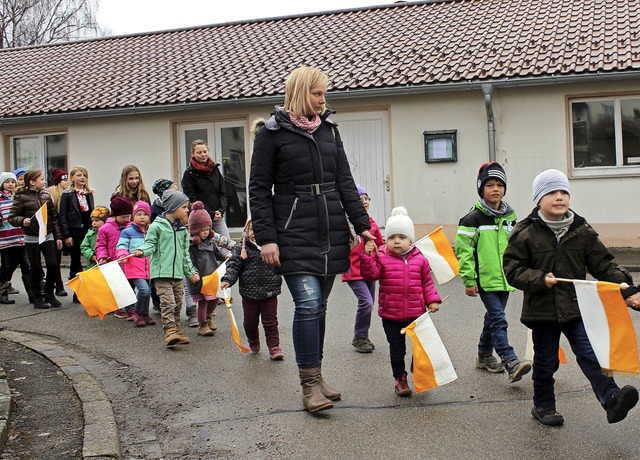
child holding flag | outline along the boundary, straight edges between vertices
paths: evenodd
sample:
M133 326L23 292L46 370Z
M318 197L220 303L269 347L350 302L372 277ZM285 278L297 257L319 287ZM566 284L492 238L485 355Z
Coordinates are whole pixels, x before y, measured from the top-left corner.
M277 297L281 292L282 277L276 273L273 267L268 265L263 261L260 248L256 243L251 219L249 218L244 226L242 243L235 246L231 257L227 263L226 273L222 278L220 288L225 290L240 279L240 291L244 315L244 329L248 339L251 352L258 353L260 349L259 322L261 318L271 361L282 360L284 355L280 345L277 312Z
M193 284L201 280L190 259L188 251L189 243L189 234L182 221L188 217L189 200L186 195L176 190L168 189L163 193L162 204L165 210L163 214L157 217L150 226L146 236L144 244L133 252L136 257L150 257L150 276L160 300L160 306L166 346L171 348L177 344L190 344L189 340L178 326L184 296L183 279L185 274Z
M533 201L536 206L530 215L514 227L504 255L504 270L509 284L525 292L521 320L532 332L534 349L533 376L534 390L532 416L544 425L558 426L564 424L564 418L557 412L553 377L559 366L558 348L561 333L567 337L581 369L589 381L598 400L606 412L608 423L615 423L623 420L638 401L638 390L629 385L620 389L612 377L604 375L586 331L576 297L576 290L573 283L558 281L557 277L584 280L587 272L600 281L633 284L629 273L617 264L613 256L600 240L597 233L585 220L570 209L569 181L562 171L548 169L539 174L533 181ZM634 287L622 292L625 298L637 291Z
M460 275L464 285L466 295L472 297L480 296L485 308L484 323L479 341L475 367L499 374L507 369L509 383L515 383L531 370L531 362L520 361L513 348L509 343L507 330L508 326L505 311L510 291L514 290L507 282L502 269L502 258L509 235L516 221L515 211L502 199L506 193L507 183L506 173L500 164L495 162L481 164L477 178L477 192L480 197L471 211L460 220L454 246L459 262ZM500 358L500 363L493 354L494 348Z
M347 282L357 299L357 308L355 317L354 334L352 345L360 353L371 353L375 347L369 338L369 331L375 298L375 282L370 280L364 280L360 272L360 254L364 251L365 241L359 235L354 235L356 243L351 249L350 254L350 266L348 272L342 275L342 281ZM375 237L375 243L377 247L383 246L384 242L381 232L377 224L370 215L369 220L371 227L370 233ZM368 213L371 200L366 190L362 186L357 185L359 195L365 209Z
M56 255L56 251L62 250L62 236L58 223L58 214L51 197L45 190L45 177L42 170L31 169L24 173L24 186L19 187L16 191L9 215L9 223L15 227L21 227L25 235L25 244L30 270L30 282L32 288L33 306L38 309L46 309L50 307L60 307L61 303L54 296L55 281L59 276ZM47 273L44 291L44 299L40 289L41 253L44 257Z
M380 280L378 310L389 345L391 366L395 380L395 393L400 396L410 396L412 391L408 384L405 368L406 338L400 331L427 311L434 313L438 311L442 302L435 287L429 262L413 244L415 237L414 225L405 208L400 206L393 209L385 227L386 245L381 247L379 251L373 239L366 242L364 251L360 256L360 267L363 278L367 280Z
M131 317L136 327L143 327L147 325L155 325L156 323L149 315L150 291L149 281L150 275L149 258L129 258L121 262L126 278L136 290L137 303L125 307L127 317ZM126 228L122 230L116 248L116 255L118 259L126 257L143 244L150 223L151 209L150 205L144 201L137 201L133 207L133 222Z
M191 237L191 243L189 247L189 253L192 261L199 274L203 276L212 274L219 266L218 261L224 261L225 257L214 241L214 232L212 228L212 220L209 213L205 210L203 202L197 201L193 203L188 222L189 230ZM196 313L199 327L198 334L202 336L213 336L217 328L212 318L219 301L217 296L201 293L202 282L189 282L188 287L193 300L197 305Z

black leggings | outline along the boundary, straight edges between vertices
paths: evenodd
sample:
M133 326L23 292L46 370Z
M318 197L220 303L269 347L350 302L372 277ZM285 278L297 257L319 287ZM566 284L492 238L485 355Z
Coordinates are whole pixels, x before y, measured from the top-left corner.
M41 252L44 257L46 272L45 296L53 296L56 281L60 276L60 271L57 263L56 244L54 240L46 241L41 244L33 243L27 243L25 246L30 268L30 283L34 288L32 293L35 300L42 297L41 291L38 287L40 286L41 266Z

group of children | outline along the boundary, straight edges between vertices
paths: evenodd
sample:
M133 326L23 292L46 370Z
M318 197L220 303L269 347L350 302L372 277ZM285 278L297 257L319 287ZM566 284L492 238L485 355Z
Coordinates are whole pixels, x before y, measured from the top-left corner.
M476 367L494 373L507 372L509 382L516 382L533 369L534 405L531 416L544 425L557 426L564 424L564 418L556 410L553 375L559 368L558 348L561 333L566 336L610 423L621 422L638 402L638 390L629 384L620 389L612 377L603 374L585 330L572 283L558 283L558 278L585 279L587 272L598 280L633 285L632 277L614 258L585 220L570 209L569 181L564 173L554 169L543 171L533 181L533 201L536 207L527 218L517 224L515 211L503 200L507 186L506 172L498 162L481 164L476 182L479 199L470 212L460 220L454 246L466 295L472 297L480 296L486 310L476 358ZM378 311L388 343L396 394L408 397L413 393L407 382L405 363L406 345L401 330L427 311L437 312L442 302L435 288L428 261L414 245L414 226L404 207L396 207L385 224L385 245L378 240L356 241L351 250L351 268L342 280L348 282L358 300L353 343L358 352L369 353L375 348L367 336L374 299L374 280L379 282ZM521 320L532 332L534 351L533 363L519 359L508 339L505 310L510 292L516 289L525 291ZM621 291L629 308L640 309L640 294L635 286ZM366 191L358 185L360 196L367 211L370 199ZM372 232L379 228L372 219ZM495 349L500 361L493 354Z
M152 296L159 305L166 346L190 343L179 324L186 284L194 304L199 336L208 337L218 328L212 320L220 298L202 292L202 277L213 273L224 260L228 264L220 285L223 290L239 281L244 313L244 327L252 353L260 352L258 325L261 319L271 360L281 360L284 356L279 342L277 306L282 280L262 259L249 219L243 230L242 243L233 245L213 232L211 215L200 202L191 203L172 180L158 179L152 188L158 199L151 204L138 169L131 165L124 168L120 184L111 198L110 207L94 206L86 169L79 166L70 172L70 185L60 193L59 207L45 190L45 176L42 170L20 170L0 173L0 251L2 262L0 273L0 303L13 303L8 296L13 271L21 265L23 283L35 308L60 307L54 291L59 265L56 254L64 245L87 258L87 267L118 260L137 295L137 303L114 313L140 327L155 324L149 313ZM553 375L558 369L558 348L561 332L566 336L610 423L621 422L638 401L638 391L631 384L620 389L612 378L603 374L585 331L571 283L558 283L556 277L584 279L587 273L600 280L633 285L631 275L619 265L585 220L570 209L569 181L562 172L552 169L541 172L533 182L534 211L518 224L514 210L503 200L507 187L506 173L498 162L482 164L477 177L478 200L470 212L460 220L454 246L466 295L481 298L486 310L477 350L476 367L494 373L507 372L509 382L517 382L533 368L534 397L533 417L544 425L563 425L564 419L556 410ZM427 311L437 313L442 302L434 285L429 262L415 246L415 227L404 206L395 208L384 226L385 240L376 222L370 217L373 240L353 239L350 271L343 276L358 300L352 345L361 353L370 353L376 348L368 337L375 296L375 281L379 282L378 311L389 346L391 366L398 396L411 396L405 365L406 344L402 329ZM525 292L521 320L532 332L535 353L533 363L519 359L508 339L505 310L510 292L517 288ZM39 225L35 215L44 203L48 211L46 241L39 243ZM631 308L639 308L640 294L634 286L621 292ZM369 208L370 198L365 189L357 187L365 210ZM46 263L46 281L42 287L41 253ZM71 276L82 270L82 264L74 260ZM59 172L56 179L67 180Z

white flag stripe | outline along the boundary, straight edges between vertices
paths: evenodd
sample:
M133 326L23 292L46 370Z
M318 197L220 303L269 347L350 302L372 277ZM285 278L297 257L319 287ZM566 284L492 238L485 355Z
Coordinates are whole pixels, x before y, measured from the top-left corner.
M426 313L416 320L415 333L423 348L427 353L433 367L436 380L438 387L451 382L458 378L446 349L428 313Z
M113 294L117 304L121 309L129 305L134 304L137 300L136 296L122 269L117 261L115 261L99 266L101 272L108 284Z
M453 279L456 275L446 259L439 254L433 241L427 236L426 236L416 242L415 245L427 259L433 272L436 277L439 284L443 284Z
M598 334L588 334L593 349L601 367L610 369L610 334L607 317L604 308L596 308L596 306L601 306L602 302L598 293L597 284L593 283L574 283L576 293L581 315L587 331L598 331ZM606 324L606 328L601 326Z
M46 204L36 212L35 217L38 223L39 227L39 244L41 244L46 240L47 232L47 227L43 213L43 208Z

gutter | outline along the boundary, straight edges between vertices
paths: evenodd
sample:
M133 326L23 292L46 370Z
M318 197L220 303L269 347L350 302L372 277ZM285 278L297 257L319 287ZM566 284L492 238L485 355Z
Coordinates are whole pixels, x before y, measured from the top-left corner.
M336 100L375 97L408 95L460 91L472 91L482 90L483 85L488 85L494 88L510 88L558 84L581 83L600 81L617 81L635 79L640 79L640 69L631 71L590 73L582 75L549 75L545 76L516 78L510 77L480 81L469 81L423 85L410 85L365 89L329 91L328 95L330 99ZM101 109L92 109L74 112L53 113L0 118L0 126L13 124L43 122L116 116L174 112L203 109L213 109L254 105L282 104L284 95L238 98L213 101L183 103L137 107Z
M486 114L487 112L487 124L488 140L489 158L489 162L492 162L496 160L496 135L493 108L493 101L492 97L493 87L489 82L480 86L484 95Z

